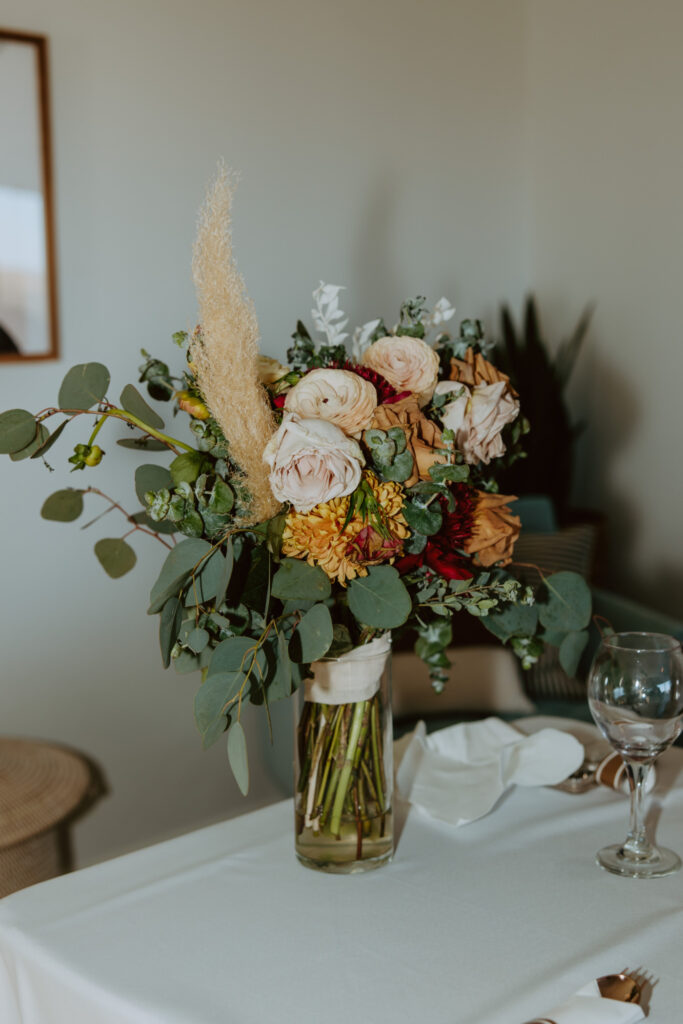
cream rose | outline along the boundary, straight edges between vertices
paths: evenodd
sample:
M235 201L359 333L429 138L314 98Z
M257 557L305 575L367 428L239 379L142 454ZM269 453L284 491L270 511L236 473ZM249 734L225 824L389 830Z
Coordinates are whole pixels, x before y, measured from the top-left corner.
M383 376L398 391L407 390L417 395L420 406L426 405L432 397L438 379L439 369L439 359L437 353L421 339L409 336L388 336L377 340L364 351L362 358L363 363Z
M259 355L257 365L257 370L260 382L265 385L274 383L289 372L289 368L285 366L275 359L264 355Z
M514 420L519 412L519 403L511 394L505 381L489 384L479 384L473 388L456 381L442 381L436 386L435 393L445 395L454 393L456 397L439 411L444 426L454 432L456 446L469 464L480 462L487 464L493 459L504 454L505 448L501 435L503 427Z
M308 512L317 504L349 494L357 487L361 477L361 468L365 461L358 443L345 435L339 427L325 420L304 418L286 412L281 425L265 447L263 457L271 469L269 478L272 491L278 501L292 503L298 512Z
M313 370L304 376L287 394L285 409L304 418L319 418L335 424L348 435L358 435L369 426L377 405L377 394L373 385L357 374L346 370L322 368Z

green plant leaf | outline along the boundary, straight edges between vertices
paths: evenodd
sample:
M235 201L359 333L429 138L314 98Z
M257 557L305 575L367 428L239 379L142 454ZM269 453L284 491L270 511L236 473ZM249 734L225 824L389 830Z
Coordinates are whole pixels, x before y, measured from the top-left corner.
M164 443L150 437L134 437L118 439L117 444L123 447L135 450L154 451L161 451L168 450L168 446Z
M20 451L30 445L36 435L37 425L34 416L26 410L18 409L11 409L0 414L0 454L9 454Z
M118 538L105 538L97 541L93 549L100 563L109 576L113 578L118 578L126 574L135 566L137 559L135 552L126 541Z
M108 370L103 364L95 362L74 365L66 374L59 391L58 402L60 408L69 409L81 409L88 410L101 401L106 394L110 381L110 375Z
M203 453L196 451L185 452L175 458L170 465L169 469L174 485L177 485L183 482L194 483L200 474L204 457Z
M510 604L499 612L491 613L480 620L487 629L504 643L514 636L524 637L534 635L538 622L538 605L518 605Z
M367 577L359 577L349 582L348 595L349 606L354 616L360 623L377 628L390 629L396 628L404 623L410 614L412 605L410 596L396 569L391 566L370 566Z
M181 650L177 657L173 658L173 664L175 671L179 674L189 674L198 670L201 666L200 658L188 650Z
M590 621L592 602L590 589L585 579L576 573L563 571L547 576L544 581L548 594L547 601L539 605L539 618L542 625L549 631L582 631L587 627Z
M299 663L310 663L323 657L329 649L333 639L333 626L330 612L326 605L319 603L306 612L293 633L289 646L289 653L292 660Z
M559 647L559 660L561 666L570 677L574 677L577 671L581 656L589 640L589 634L587 630L573 631L566 634Z
M228 538L224 560L222 574L218 582L216 590L215 601L216 607L220 607L224 599L231 577L234 565L234 547L232 538Z
M208 749L219 737L224 730L227 722L227 705L238 694L245 676L239 672L232 673L222 673L206 679L198 689L194 702L194 716L197 727L202 737L202 744L204 749Z
M271 592L273 596L283 600L297 599L310 600L323 600L331 595L331 584L323 570L298 559L288 558L281 562L280 566L273 578Z
M265 676L266 666L266 657L264 652L261 648L256 653L256 642L253 638L242 636L234 636L224 640L215 648L209 667L209 676L231 672L241 672L245 675L254 666L252 674L258 681ZM254 665L254 657L257 663Z
M165 520L158 522L153 520L144 510L133 514L130 518L136 523L154 532L168 535L173 534L178 532L178 528L175 523Z
M205 629L199 628L195 628L190 634L187 639L187 645L194 653L199 654L205 649L210 639L209 634Z
M192 571L208 553L211 549L210 545L204 540L191 538L184 540L177 544L166 558L158 578L154 585L150 594L150 605L148 609L148 614L155 614L159 612L170 596L176 596L181 587Z
M442 522L442 513L439 505L435 504L429 507L429 508L417 505L412 502L408 502L404 505L403 512L406 520L411 530L426 536L430 536L436 533L441 528Z
M46 499L41 509L41 516L48 520L67 522L77 519L83 510L83 491L76 489L63 489L52 494Z
M31 456L32 459L40 458L46 454L56 442L68 424L71 420L71 417L61 422L51 435L48 438Z
M135 473L135 489L138 499L144 508L146 505L144 494L149 491L158 491L164 489L170 490L172 486L172 482L171 475L167 468L159 465L151 464L143 464L136 468Z
M183 606L179 599L171 596L164 605L160 615L159 638L162 660L164 668L168 668L172 649L177 639L182 622Z
M160 430L164 428L164 420L152 409L134 386L129 384L124 387L120 397L121 407L141 420L148 426Z
M194 584L189 586L186 598L186 606L193 606L206 603L215 597L224 575L225 569L225 559L219 550L215 550L203 563L194 580Z
M238 721L234 721L228 730L227 749L229 763L239 788L243 795L247 795L249 787L249 774L246 739L242 724Z
M267 690L267 697L269 702L288 698L292 692L292 667L289 655L287 638L284 631L280 631L277 640L275 663L275 671Z
M49 438L49 431L46 426L42 423L38 425L37 432L33 440L24 448L19 451L10 453L10 459L13 461L20 461L27 458L33 457L37 450L44 446Z

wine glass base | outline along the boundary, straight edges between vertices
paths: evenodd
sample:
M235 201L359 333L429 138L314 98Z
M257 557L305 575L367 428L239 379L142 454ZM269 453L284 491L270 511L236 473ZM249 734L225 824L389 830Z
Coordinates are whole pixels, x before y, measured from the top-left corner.
M681 860L676 853L666 848L653 847L650 855L645 858L638 858L627 852L623 845L618 844L603 848L596 854L596 863L605 870L624 877L645 878L653 878L665 876L678 871L681 867Z

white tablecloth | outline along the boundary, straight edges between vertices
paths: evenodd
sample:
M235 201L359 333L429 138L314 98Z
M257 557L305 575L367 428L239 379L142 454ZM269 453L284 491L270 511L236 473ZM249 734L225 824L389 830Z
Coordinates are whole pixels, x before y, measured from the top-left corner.
M624 796L598 788L579 797L547 789L513 790L487 818L458 829L435 823L411 809L392 865L357 876L326 875L302 868L294 858L291 805L285 802L15 894L0 903L0 1021L5 1024L443 1024L518 1024L544 1012L596 975L642 966L657 976L648 1024L672 1024L683 1019L683 873L659 880L637 881L612 877L593 864L597 847L624 837L629 807ZM657 840L683 853L683 767L683 752L674 749L662 757L653 810L662 805Z

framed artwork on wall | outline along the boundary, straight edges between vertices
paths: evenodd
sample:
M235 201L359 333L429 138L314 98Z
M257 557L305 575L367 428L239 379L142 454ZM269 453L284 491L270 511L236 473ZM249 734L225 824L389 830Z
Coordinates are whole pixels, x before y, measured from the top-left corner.
M59 351L58 334L53 199L50 131L47 38L43 36L0 28L0 362L55 359Z

